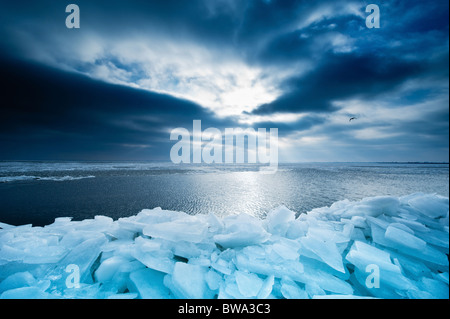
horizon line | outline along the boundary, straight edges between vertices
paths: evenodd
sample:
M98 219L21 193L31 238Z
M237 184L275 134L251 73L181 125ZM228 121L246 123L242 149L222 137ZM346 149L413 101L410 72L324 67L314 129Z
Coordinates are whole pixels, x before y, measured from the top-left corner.
M173 163L169 160L128 160L106 159L93 160L85 159L19 159L0 159L0 162L142 162ZM286 164L327 163L392 163L415 164L450 164L450 161L279 161L278 164ZM264 165L260 163L210 163L212 164L201 162L203 163L191 163L173 164L176 165L191 165L195 166L204 165L231 165L235 164L240 165Z

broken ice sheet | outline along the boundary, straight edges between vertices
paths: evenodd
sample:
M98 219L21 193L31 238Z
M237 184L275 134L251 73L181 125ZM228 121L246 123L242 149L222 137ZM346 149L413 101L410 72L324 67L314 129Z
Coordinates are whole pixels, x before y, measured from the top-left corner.
M354 202L346 200L299 215L282 206L273 210L263 220L241 213L220 218L212 214L192 216L182 212L167 211L160 208L142 210L137 215L116 220L100 216L85 221L74 221L70 218L57 218L54 223L44 227L16 226L0 223L0 298L100 298L119 299L142 298L380 298L448 298L448 245L448 199L441 196L420 193L401 197L379 196ZM379 274L379 288L366 285L368 278ZM79 282L78 288L67 286ZM378 268L378 273L366 270Z

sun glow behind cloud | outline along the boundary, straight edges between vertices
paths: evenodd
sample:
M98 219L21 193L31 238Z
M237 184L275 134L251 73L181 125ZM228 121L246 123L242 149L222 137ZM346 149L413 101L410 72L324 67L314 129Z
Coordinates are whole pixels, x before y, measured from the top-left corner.
M115 33L85 25L78 33L59 33L53 24L38 26L28 32L17 31L15 42L20 46L19 50L33 60L65 70L83 74L110 83L124 85L169 95L196 103L209 110L219 117L244 116L239 122L250 124L261 122L261 118L249 114L258 107L272 102L284 94L282 82L293 76L300 76L314 68L313 56L299 58L290 62L288 67L284 66L256 63L246 54L247 44L241 47L235 43L228 45L213 45L209 42L197 41L190 35L173 33L167 26L162 27L152 20L146 20L146 32L134 27ZM299 13L292 23L287 23L285 27L275 28L255 43L255 49L266 46L271 39L287 32L295 32L309 27L335 14L339 16L362 14L355 7L354 3L350 2L341 7L329 3L321 5L308 16ZM350 37L333 30L335 26L314 41L318 51L348 52L353 49L353 41ZM237 6L238 2L226 1L211 5L209 1L204 1L206 11L212 18L221 14L243 15L246 6ZM297 114L273 117L272 122L292 122L300 118Z
M290 72L271 75L261 67L249 65L234 53L207 48L191 42L182 43L167 39L154 39L148 36L131 36L126 39L117 38L105 39L93 34L88 34L76 42L70 43L60 51L46 52L46 48L32 40L27 44L32 46L35 53L32 58L61 69L84 74L96 79L111 83L129 86L169 95L194 102L212 111L220 117L231 116L237 116L245 112L250 112L260 105L274 101L282 92L279 88L279 84ZM71 51L70 55L65 53Z

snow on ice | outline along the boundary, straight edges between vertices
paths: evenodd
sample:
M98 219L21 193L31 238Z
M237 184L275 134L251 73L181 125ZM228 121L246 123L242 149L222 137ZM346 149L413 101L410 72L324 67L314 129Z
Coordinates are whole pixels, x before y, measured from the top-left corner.
M164 210L160 208L142 210L138 215L114 220L108 217L98 216L91 220L73 221L69 218L57 218L53 224L44 227L16 226L0 223L0 298L124 298L175 298L196 299L219 298L388 298L449 298L449 199L439 196L420 193L402 197L374 197L355 202L346 200L337 202L329 207L319 208L298 216L286 207L279 207L268 214L264 221L242 213L219 218L213 214L192 216L184 213Z

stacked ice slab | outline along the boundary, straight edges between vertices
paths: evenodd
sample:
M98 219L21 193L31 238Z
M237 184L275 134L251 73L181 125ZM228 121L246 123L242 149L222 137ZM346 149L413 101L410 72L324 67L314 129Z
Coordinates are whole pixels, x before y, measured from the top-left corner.
M108 217L98 216L91 220L73 221L69 218L57 218L53 224L43 227L0 225L0 298L159 298L350 298L365 297L388 298L449 298L449 199L436 195L414 194L406 197L372 197L354 203L346 200L298 216L285 207L276 208L263 220L244 214L239 214L218 218L214 214L193 216L180 212L168 211L158 208L142 211L135 216L113 220Z

